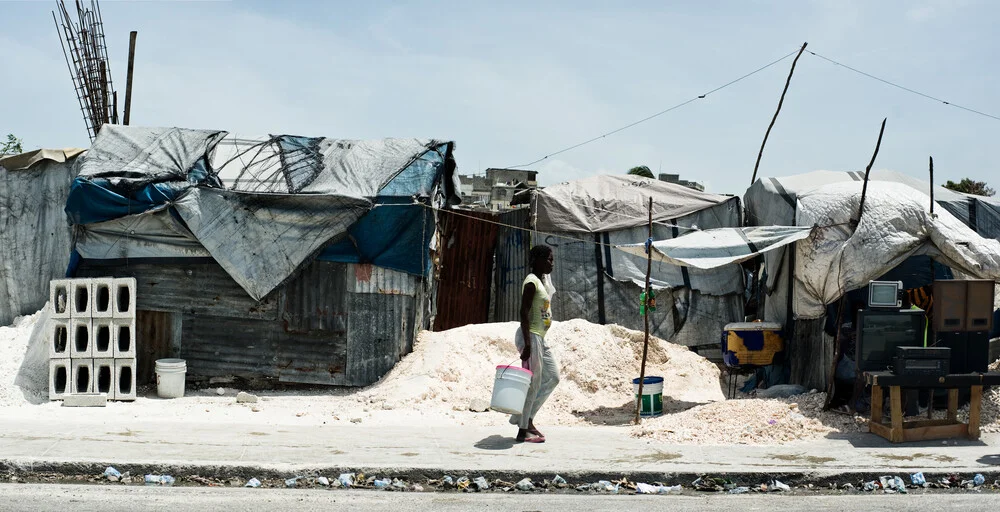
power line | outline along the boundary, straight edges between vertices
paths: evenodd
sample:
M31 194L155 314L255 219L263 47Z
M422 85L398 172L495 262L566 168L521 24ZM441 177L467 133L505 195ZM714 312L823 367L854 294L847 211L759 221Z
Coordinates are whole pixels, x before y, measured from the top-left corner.
M937 102L989 118L1000 121L1000 117L950 102L946 100L929 95L876 76L852 67L811 51L805 50L809 53L826 61L882 83L922 97Z
M544 156L532 162L511 167L512 168L522 168L529 167L551 157L583 146L643 123L687 105L730 86L762 71L798 53L799 48L759 68L714 89L644 118L603 134Z

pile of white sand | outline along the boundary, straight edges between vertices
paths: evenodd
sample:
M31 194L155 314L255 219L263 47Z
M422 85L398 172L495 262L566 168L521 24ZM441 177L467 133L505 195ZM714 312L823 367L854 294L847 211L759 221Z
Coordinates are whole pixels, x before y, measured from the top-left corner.
M26 353L32 332L43 313L40 311L32 315L17 317L10 326L0 326L0 406L12 406L25 404L29 401L24 392L15 382ZM30 390L26 393L35 393Z
M512 340L519 324L511 323L472 325L442 332L421 332L412 352L377 384L363 391L361 397L377 401L392 409L420 408L424 410L465 408L475 399L490 400L496 365L518 364L519 357ZM555 323L545 338L559 364L561 381L539 414L538 423L568 425L584 423L619 424L627 422L634 412L633 390L631 380L639 375L644 334L617 326L595 325L581 319ZM724 399L719 382L719 369L707 360L683 347L652 337L650 342L646 375L665 377L664 400L669 404L701 404Z

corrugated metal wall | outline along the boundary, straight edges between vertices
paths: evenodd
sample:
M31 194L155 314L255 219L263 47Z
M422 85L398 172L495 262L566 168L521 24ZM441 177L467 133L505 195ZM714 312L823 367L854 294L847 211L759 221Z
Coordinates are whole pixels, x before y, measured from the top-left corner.
M494 276L493 321L497 322L518 321L521 296L521 284L529 272L528 259L531 243L530 231L501 226L497 231L496 262ZM528 207L499 214L499 222L507 226L514 226L526 229L530 228L530 212Z
M419 277L371 266L316 261L306 267L299 275L257 304L214 262L195 262L106 264L84 261L76 275L80 277L112 276L137 278L137 304L141 322L137 344L140 369L145 363L151 366L157 357L178 356L187 360L188 376L195 379L228 376L299 383L364 386L375 382L412 348Z
M490 296L494 255L497 242L497 215L491 213L462 211L457 213L442 213L441 222L441 265L438 289L438 306L434 329L440 331L477 323L485 323L489 320Z

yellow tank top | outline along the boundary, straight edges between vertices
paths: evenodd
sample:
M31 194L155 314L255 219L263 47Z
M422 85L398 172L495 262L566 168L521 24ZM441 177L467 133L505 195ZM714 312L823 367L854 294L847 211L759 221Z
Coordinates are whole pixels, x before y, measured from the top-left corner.
M522 294L525 287L528 283L534 284L535 292L531 308L531 312L529 318L529 328L531 332L544 338L551 324L551 307L550 298L546 288L540 279L532 273L527 276L522 285Z

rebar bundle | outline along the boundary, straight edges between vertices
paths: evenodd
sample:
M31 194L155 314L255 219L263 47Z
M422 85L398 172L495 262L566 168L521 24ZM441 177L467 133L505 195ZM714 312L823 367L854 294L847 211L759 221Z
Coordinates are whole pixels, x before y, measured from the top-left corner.
M106 46L103 21L97 0L91 0L89 8L83 6L79 0L75 1L77 21L74 21L66 7L65 0L57 0L57 11L53 12L53 17L73 84L91 142L95 137L104 123L118 123L117 104L117 94L114 89Z

